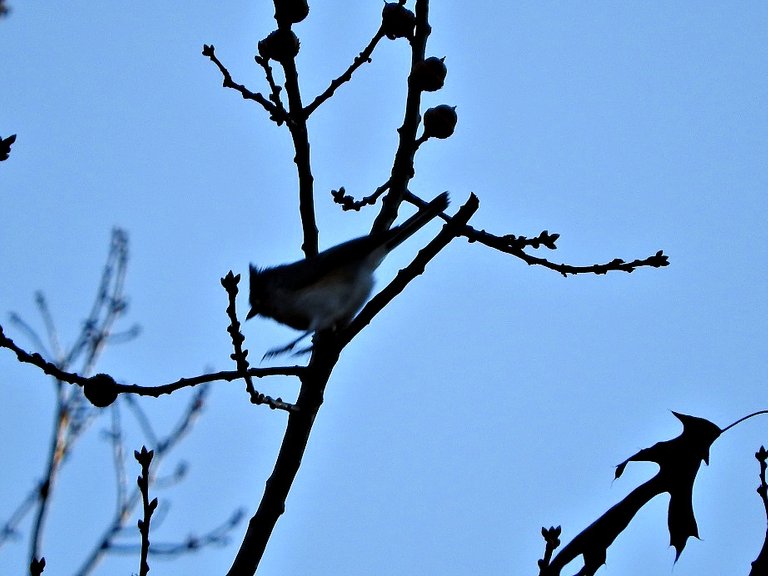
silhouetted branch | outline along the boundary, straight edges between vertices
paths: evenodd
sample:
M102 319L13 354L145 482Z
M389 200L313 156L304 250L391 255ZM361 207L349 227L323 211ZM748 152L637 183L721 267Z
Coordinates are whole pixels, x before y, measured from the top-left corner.
M127 259L127 235L119 229L115 229L93 306L74 344L67 352L60 348L56 327L45 297L40 292L36 296L36 303L57 361L48 360L38 353L29 353L17 345L0 329L0 346L12 350L21 362L33 364L54 378L57 399L48 460L43 480L33 489L5 523L0 534L0 545L16 533L16 528L25 515L36 508L30 538L30 565L41 572L43 567L38 561L45 522L58 472L75 443L98 413L84 400L83 393L98 406L106 406L115 401L120 387L111 376L105 374L89 375L105 345L111 341L113 323L126 309L123 290ZM116 509L110 524L85 559L77 575L84 576L90 573L104 555L110 551L115 537L121 533L127 520L142 498L138 488L128 495L123 460L123 436L119 405L113 405L111 430L107 434L112 444L112 456L116 477ZM208 386L202 386L195 394L179 420L167 436L160 438L149 425L141 409L129 398L129 403L143 430L155 447L154 469L162 459L188 433L201 411ZM47 348L36 331L16 314L10 318L41 348ZM138 332L135 327L119 336L124 340ZM82 364L79 372L67 369L76 362ZM204 537L200 542L216 541L217 531L210 537ZM148 485L157 485L156 478L148 477ZM173 478L179 479L179 470L173 472ZM65 383L77 385L68 388Z
M92 370L115 321L126 308L122 298L123 280L127 263L127 235L122 231L114 228L107 261L103 269L101 282L92 310L84 324L77 341L67 353L60 351L60 357L56 364L45 360L40 354L28 354L15 345L0 329L0 346L7 347L15 351L19 360L35 363L55 379L56 403L49 450L43 479L40 484L37 501L37 508L32 524L29 555L30 563L41 556L40 550L43 532L57 475L66 455L94 416L94 412L88 408L79 390L65 388L61 376L68 376L67 367L80 359L82 373L86 374ZM55 327L44 297L38 293L36 301L55 351L58 347ZM35 335L35 340L39 342L41 338L24 323L20 323ZM84 381L84 376L77 376Z
M347 195L344 187L342 187L338 190L332 190L331 194L335 202L341 205L342 209L346 211L351 210L358 211L363 207L367 205L374 205L377 199L385 192L389 189L389 180L386 183L380 186L370 195L365 197L358 201L355 200L351 195ZM427 203L423 202L425 207Z
M202 386L192 397L178 420L168 433L162 437L157 434L146 416L131 396L125 398L137 419L144 435L149 440L148 445L153 446L152 473L149 478L149 485L158 489L161 485L156 476L162 462L191 430L202 411L210 387ZM117 498L117 505L113 516L75 574L79 576L85 576L91 572L107 553L111 553L121 546L115 543L115 539L124 533L126 523L135 509L143 499L138 485L133 491ZM119 405L114 405L110 409L117 410ZM174 475L179 474L175 470Z
M282 89L275 81L271 65L269 64L269 60L257 54L254 61L263 69L270 91L269 99L276 107L280 112L280 116L271 115L270 119L276 122L279 127L287 120L288 115L280 96Z
M222 546L228 544L231 532L242 520L244 513L243 509L238 509L223 523L200 535L189 535L183 542L173 543L159 543L151 544L149 550L150 556L161 556L172 557L195 551L207 546ZM121 554L133 554L140 550L140 545L124 544L113 544L109 547L111 552Z
M479 206L479 200L474 194L470 194L469 198L454 216L450 218L433 240L420 250L417 255L410 264L398 272L394 279L368 302L350 324L338 334L339 347L342 348L349 342L385 307L417 276L423 273L426 265L433 258L455 238L459 235Z
M204 45L202 54L210 59L219 69L223 77L223 87L233 89L239 92L244 99L252 100L259 103L266 111L270 113L270 117L276 121L281 122L287 121L287 115L284 109L265 98L262 94L252 92L244 86L233 81L231 74L215 55L215 49L213 45Z
M537 562L540 570L544 569L550 564L553 553L560 545L561 526L547 528L543 527L542 526L541 533L545 541L545 552L543 558Z
M372 39L366 47L354 58L353 62L342 75L332 81L327 89L319 95L308 105L304 109L304 116L308 117L323 103L331 97L339 87L350 80L353 74L362 64L371 62L371 56L377 44L384 36L384 30L381 26L374 35Z
M372 227L373 232L381 231L389 228L396 219L399 207L408 188L408 184L415 174L414 161L416 149L416 136L420 123L421 90L409 86L406 99L403 123L398 129L399 140L390 175L388 191L383 198L381 210ZM417 0L415 6L414 35L410 38L411 54L411 63L409 75L413 73L414 67L425 59L426 43L432 29L428 21L428 0Z
M302 249L307 257L315 256L318 252L318 232L314 204L314 178L312 174L310 155L310 148L306 119L303 108L300 88L296 66L295 55L279 60L284 72L285 82L285 89L289 106L289 116L292 121L288 124L295 152L294 161L296 165L299 185L299 209L303 235Z
M143 507L143 518L138 520L138 527L141 537L140 567L139 576L146 576L150 570L148 562L148 558L150 543L149 539L151 518L154 511L157 507L158 502L157 498L149 499L149 471L151 462L154 454L151 450L147 451L146 447L142 446L141 451L135 451L134 456L141 466L141 473L138 478L137 483L141 494Z
M232 381L243 377L243 373L237 370L203 374L198 376L183 378L171 383L153 386L142 386L135 384L121 384L115 383L115 391L120 394L131 394L156 397L166 394L170 394L180 389L216 381ZM6 348L14 352L20 362L35 365L45 373L60 381L80 386L84 386L91 379L74 372L69 372L62 370L56 365L46 360L38 353L30 353L24 350L4 334L2 326L0 324L0 348ZM293 376L300 376L305 368L300 366L285 366L279 367L248 368L247 375L259 378L276 375Z
M763 505L767 519L768 517L768 483L766 480L766 475L768 452L763 445L755 454L755 458L759 461L760 471L759 475L760 481L757 491ZM763 545L758 556L751 566L749 576L763 576L768 573L768 528L767 528Z
M221 283L227 292L229 299L229 303L226 311L230 319L230 324L227 329L233 342L234 352L230 357L236 362L237 372L241 374L246 383L246 389L250 397L250 402L257 405L265 404L271 408L289 411L296 410L295 406L284 401L280 398L274 399L255 390L249 370L249 363L247 359L248 351L241 348L245 338L240 329L240 323L237 318L236 307L236 299L240 275L234 275L231 270L225 277L221 279Z
M470 242L476 242L520 258L529 265L539 265L558 272L564 276L589 273L598 275L613 271L633 272L637 268L647 266L658 268L669 265L668 257L660 251L653 255L644 259L638 259L628 262L617 258L607 263L582 266L576 266L563 263L557 264L543 258L533 256L525 252L524 248L530 247L536 249L542 246L554 251L560 234L551 234L546 230L533 238L508 234L500 236L489 233L483 230L479 230L467 225L460 235L468 238ZM409 192L405 196L405 200L420 208L427 204L423 200ZM442 219L447 219L445 215L441 215Z

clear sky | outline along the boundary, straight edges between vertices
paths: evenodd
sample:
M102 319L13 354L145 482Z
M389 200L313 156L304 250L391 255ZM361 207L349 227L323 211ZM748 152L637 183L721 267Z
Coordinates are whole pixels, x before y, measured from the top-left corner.
M557 251L540 253L554 261L585 264L646 257L662 249L671 257L669 268L569 278L458 240L345 350L329 386L305 459L259 573L277 575L534 574L543 549L540 526L561 524L566 541L657 469L638 463L613 483L614 466L639 449L680 433L670 409L703 417L723 426L754 410L768 408L765 335L768 187L768 6L763 2L434 2L428 54L447 58L448 76L444 90L425 96L425 105L457 105L459 121L455 136L420 148L412 190L427 199L449 189L455 209L473 190L482 202L473 225L498 234L561 233ZM295 175L288 133L270 123L260 107L221 87L219 71L199 52L211 43L235 77L256 92L267 89L253 58L257 42L273 29L271 2L13 2L10 16L0 22L0 136L19 133L9 161L0 164L0 314L9 335L28 348L34 346L7 323L12 310L40 328L33 291L45 291L65 343L73 340L90 305L113 225L130 233L129 314L122 326L142 325L141 338L108 350L99 368L124 382L154 385L209 370L233 369L221 277L229 270L245 275L248 263L275 264L301 257ZM328 191L342 186L359 198L387 180L402 114L409 54L405 43L385 41L357 77L317 112L309 124L322 248L366 232L375 213L341 213ZM171 507L152 540L169 541L215 526L239 506L254 511L278 448L286 415L251 406L240 382L215 384L202 419L175 456L191 466L186 482L156 495ZM746 574L762 543L766 519L757 495L757 447L768 442L768 419L739 426L719 439L697 481L694 498L702 541L690 540L674 574ZM69 574L112 511L112 471L104 415L62 473L44 549L51 574ZM53 401L51 382L0 349L0 419L3 428L0 521L4 521L42 471ZM298 64L306 101L343 70L377 30L381 1L311 2L311 17L295 28L302 41ZM618 538L600 575L671 574L674 556L666 531L666 497L660 497ZM243 533L240 527L230 546L152 565L152 574L223 574ZM290 339L293 331L259 319L244 327L252 359ZM143 402L161 427L171 425L190 393ZM379 271L379 285L393 276L437 226L397 249ZM27 547L24 539L0 548L0 573L21 573ZM137 572L136 556L104 562L99 575ZM260 381L263 392L293 398L295 381Z

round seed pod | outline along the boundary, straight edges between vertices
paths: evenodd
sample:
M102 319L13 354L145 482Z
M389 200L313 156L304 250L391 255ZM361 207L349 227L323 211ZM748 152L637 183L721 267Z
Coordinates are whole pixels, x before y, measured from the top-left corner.
M385 3L382 13L382 27L387 38L394 40L394 39L404 37L410 40L413 36L416 20L414 13L406 8L401 4L397 2Z
M281 28L272 32L264 39L258 42L258 51L261 57L267 60L271 59L280 62L284 62L293 58L298 54L300 45L298 37L290 30Z
M412 77L412 83L419 89L425 91L436 91L443 87L447 73L447 68L444 62L445 58L430 57L418 63L414 66Z
M307 0L278 0L275 4L276 11L275 18L278 23L288 23L293 24L298 23L305 19L309 12L309 8Z
M423 122L424 124L424 137L434 137L439 139L443 139L447 138L453 134L457 121L456 107L444 104L428 109L424 114Z
M107 374L97 374L91 377L85 382L83 391L86 398L96 407L103 408L112 404L116 399L118 395L115 385L116 384L113 378Z

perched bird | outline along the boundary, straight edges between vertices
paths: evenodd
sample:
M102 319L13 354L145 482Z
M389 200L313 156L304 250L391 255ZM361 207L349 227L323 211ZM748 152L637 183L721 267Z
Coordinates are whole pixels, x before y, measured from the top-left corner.
M275 267L261 268L250 265L250 309L247 319L260 315L305 332L300 337L285 346L268 351L265 358L291 351L299 341L315 331L341 327L349 323L370 296L374 283L374 272L388 253L416 232L438 214L446 209L449 203L448 193L444 192L400 225L384 231L350 240L321 252L315 256Z

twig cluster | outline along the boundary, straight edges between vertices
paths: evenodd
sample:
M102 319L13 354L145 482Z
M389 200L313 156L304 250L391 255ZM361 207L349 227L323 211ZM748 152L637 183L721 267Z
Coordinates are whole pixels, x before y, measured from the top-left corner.
M124 231L117 229L112 234L110 249L93 306L75 343L68 349L62 348L53 316L44 296L40 292L35 299L45 328L47 344L31 325L14 313L10 320L52 360L47 360L41 353L29 353L17 345L0 329L0 346L11 350L21 362L33 364L53 378L56 401L52 425L52 436L43 476L0 527L0 547L19 534L20 523L32 512L33 520L30 538L30 574L42 574L45 564L41 554L45 524L61 470L78 441L102 413L91 406L110 406L111 424L106 436L111 446L116 482L116 506L111 518L75 573L79 575L90 574L106 554L120 552L131 546L119 542L128 535L124 528L141 500L139 490L128 490L124 461L124 439L121 411L126 406L136 419L145 437L154 448L154 469L158 468L163 457L167 456L190 431L202 410L208 390L207 386L200 387L169 434L158 435L142 407L130 396L124 396L125 405L114 402L120 387L111 376L104 374L89 375L94 369L101 353L107 345L129 341L139 333L138 327L134 326L123 332L116 332L114 326L127 310L123 288L128 259L128 239ZM243 514L238 510L226 523L200 536L190 536L184 544L187 550L224 542L230 530ZM186 467L180 464L176 471L166 479L149 478L150 485L171 485L183 479ZM181 553L181 545L168 544L151 548L150 553Z

